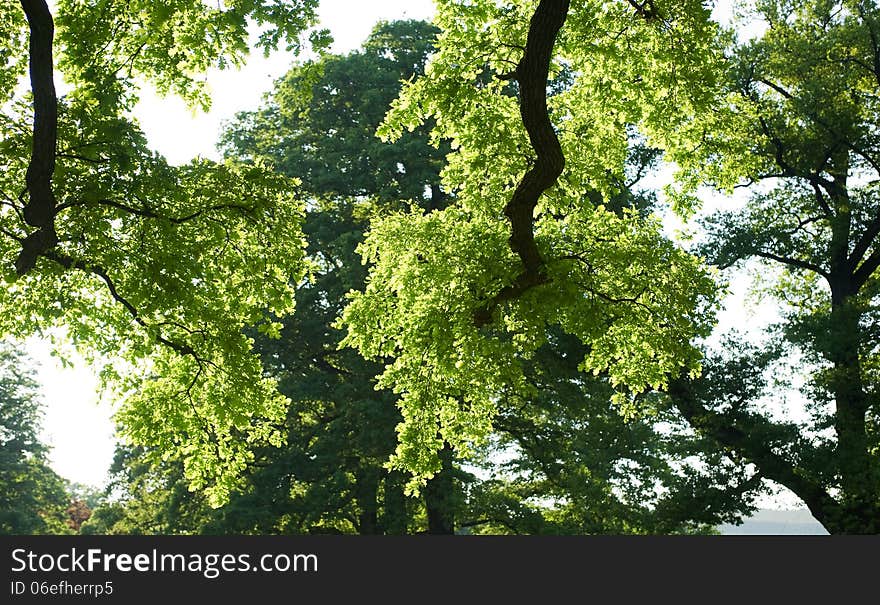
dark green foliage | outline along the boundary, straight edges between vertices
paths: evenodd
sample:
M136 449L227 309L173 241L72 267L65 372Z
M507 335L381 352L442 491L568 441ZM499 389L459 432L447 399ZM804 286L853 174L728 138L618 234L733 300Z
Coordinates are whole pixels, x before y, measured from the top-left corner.
M722 211L705 220L707 236L700 251L722 269L749 261L763 265L763 287L781 303L782 319L773 336L791 359L799 359L809 380L805 390L811 420L800 426L771 418L752 397L733 410L718 414L725 388L739 388L728 380L713 385L714 395L702 399L683 389L680 408L695 420L699 428L756 465L759 472L792 489L831 533L880 533L880 430L877 393L878 307L876 270L880 264L880 207L877 184L880 173L880 124L876 110L880 97L880 9L872 2L767 0L756 4L755 16L769 26L758 39L730 45L717 112L694 116L690 141L675 157L692 183L702 180L721 188L748 187L752 196L742 208ZM733 358L727 376L743 366Z
M68 533L66 511L69 501L64 482L48 465L46 446L40 442L38 434L42 415L35 382L27 360L8 345L3 343L0 347L0 534L29 534Z
M760 478L753 477L739 462L713 450L712 444L690 432L679 415L662 409L662 396L656 392L645 395L640 403L647 411L633 418L625 418L611 401L613 390L603 377L586 378L577 366L584 353L582 344L575 338L557 333L538 352L529 367L528 378L535 388L535 397L525 398L513 396L502 403L493 453L506 461L486 468L496 476L472 489L473 516L482 515L489 531L565 534L676 533L705 532L723 522L734 522L754 508L754 499L761 486Z

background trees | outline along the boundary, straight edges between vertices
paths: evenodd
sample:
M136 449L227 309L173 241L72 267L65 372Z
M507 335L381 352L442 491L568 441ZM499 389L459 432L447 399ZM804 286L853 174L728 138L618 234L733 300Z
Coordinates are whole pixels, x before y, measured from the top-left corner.
M799 354L800 370L810 377L805 390L808 418L775 420L759 401L762 391L749 391L749 397L706 384L703 396L682 385L671 392L678 408L702 431L755 464L759 473L792 489L831 533L876 533L880 528L880 470L876 376L873 370L877 355L875 271L880 263L877 182L880 172L877 142L877 107L880 89L880 14L874 2L760 2L754 16L768 26L758 39L731 44L727 54L725 76L715 112L695 115L687 130L689 144L672 155L683 168L683 182L707 182L719 188L747 187L752 196L742 209L718 212L704 221L706 236L699 250L722 269L751 260L766 266L764 288L782 305L782 320L771 334L780 353ZM743 357L729 360L730 373L752 372ZM733 395L740 401L728 407L723 402Z
M124 496L83 526L128 531L552 532L693 532L748 511L767 478L791 488L834 533L877 532L880 519L874 322L880 221L876 204L877 8L868 2L759 2L755 7L769 28L752 41L739 41L713 24L702 2L439 1L436 30L414 22L383 24L358 52L295 65L264 109L240 116L224 136L225 162L171 167L153 154L126 115L135 98L134 75L142 75L196 103L205 101L193 71L242 57L247 17L278 25L262 42L296 41L311 19L311 1L276 10L260 2L215 9L194 1L169 6L109 2L60 2L56 44L45 2L1 9L10 40L0 77L11 84L30 66L32 98L9 92L4 126L0 255L7 266L0 329L20 334L63 322L77 343L98 353L119 350L141 370L103 373L126 399L119 426L140 446L121 450L115 477ZM653 200L641 188L660 148L681 168L672 206L684 216L698 207L692 195L700 184L754 192L744 208L710 217L696 251L723 269L753 259L778 269L765 275L766 289L784 304L784 319L763 351L730 341L718 356L699 344L711 332L718 291L712 269L663 235ZM795 354L808 366L809 419L775 418L765 400L778 396L768 376ZM53 89L53 51L73 90L59 101ZM88 30L96 11L121 23L117 33ZM15 45L27 36L31 44L27 57Z
M64 481L49 467L46 447L39 439L41 411L35 383L26 359L6 343L0 343L0 534L44 534L69 532L67 508L71 503Z
M440 211L456 200L438 184L447 144L437 149L428 145L427 127L418 128L394 142L380 142L372 135L405 79L421 73L437 31L426 23L398 22L378 25L361 51L295 66L278 84L265 109L240 116L223 137L224 152L246 161L270 160L282 173L303 175L301 190L310 198L304 228L309 243L307 255L315 264L313 279L297 285L297 313L283 320L279 339L256 338L266 369L278 378L281 392L290 398L283 448L256 448L242 489L231 493L230 503L212 512L198 494L186 495L181 463L150 464L141 451L120 450L111 491L122 497L119 503L98 510L88 531L167 533L292 533L315 532L376 533L645 533L702 531L751 509L750 487L740 468L706 451L702 440L689 437L672 414L626 420L611 400L613 391L606 377L586 377L578 367L587 349L574 338L554 330L527 366L528 395L511 387L502 393L491 443L465 459L446 446L440 452L441 467L415 498L404 493L407 474L384 466L397 446L398 396L374 386L382 365L366 361L351 349L338 347L343 333L335 324L344 306L346 292L363 289L366 271L355 250L372 220L381 220L407 205L424 214ZM636 184L658 157L656 152L634 144L629 162L630 179L606 201L611 212L647 217L656 199ZM721 488L732 483L741 493L722 494ZM690 455L699 463L681 462Z

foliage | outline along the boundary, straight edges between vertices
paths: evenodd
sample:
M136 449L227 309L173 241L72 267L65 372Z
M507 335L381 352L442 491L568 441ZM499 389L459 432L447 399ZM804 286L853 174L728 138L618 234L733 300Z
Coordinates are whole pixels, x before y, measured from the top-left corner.
M109 0L62 0L55 5L57 31L52 35L52 18L43 0L2 4L0 22L5 31L0 46L4 136L0 148L0 262L2 269L0 333L24 336L61 324L92 360L114 359L103 367L102 378L125 401L119 417L124 436L160 455L176 455L185 461L187 478L193 487L206 489L215 503L222 501L249 459L249 444L282 440L273 423L283 417L287 402L263 373L243 328L258 325L269 334L277 330L273 318L293 311L292 282L303 279L302 204L295 199L295 183L258 164L197 160L175 168L151 151L130 115L143 82L205 107L209 100L200 73L209 67L240 65L248 51L248 22L265 25L258 45L267 51L282 43L299 49L301 33L314 22L314 0L289 3L237 1L214 7L198 0L170 3ZM56 100L53 79L53 52L69 92ZM31 94L16 84L29 65Z
M680 142L670 146L670 154L680 166L679 182L684 192L704 182L726 192L741 186L752 194L744 206L710 215L704 222L706 235L699 250L717 265L727 267L751 261L764 265L762 288L782 304L782 320L774 335L790 356L799 356L809 380L804 392L810 417L799 426L773 420L755 399L732 413L705 401L689 411L705 430L755 463L759 471L792 489L832 533L875 533L880 531L880 462L876 368L877 362L877 268L880 264L877 180L880 175L878 133L880 12L874 2L757 1L748 16L767 26L758 38L730 43L714 112L697 113L679 130ZM774 435L764 446L749 437L756 434Z
M753 475L745 465L715 448L710 440L694 433L680 415L663 408L663 395L655 392L642 395L638 404L643 411L637 418L624 418L611 400L613 390L606 377L585 379L577 366L585 347L577 338L555 331L526 367L526 376L535 390L526 398L511 389L499 403L496 439L480 466L492 478L474 486L469 499L472 518L485 520L476 530L491 533L608 534L651 534L706 533L722 522L734 522L754 509L755 496L761 492L761 478ZM703 381L713 384L724 379L711 363L704 369Z
M48 465L46 446L39 439L41 408L35 382L27 360L6 342L0 348L0 534L28 534L69 533L66 524L66 511L69 501L64 482Z
M662 3L660 21L646 20L624 2L574 2L556 45L551 74L564 80L548 103L567 164L559 182L540 199L534 218L534 238L546 266L546 282L499 307L491 323L475 320L494 296L521 273L520 260L508 246L509 226L502 210L533 155L519 112L516 89L507 77L522 55L534 3L438 2L436 23L443 31L426 75L407 85L379 133L390 139L432 118L434 140L451 139L454 149L443 172L443 187L455 194L456 203L439 213L401 213L374 222L360 253L371 266L366 291L354 294L342 320L349 332L345 342L369 358L392 359L378 383L400 394L404 419L394 463L423 481L440 467L437 453L445 440L465 454L490 433L499 395L510 388L527 393L522 364L545 342L548 329L557 326L589 345L581 367L588 372L607 372L622 404L630 394L665 386L670 371L697 370L699 357L690 340L709 332L715 283L699 260L677 248L660 234L659 221L628 210L614 212L607 203L628 186L627 161L636 142L633 126L659 141L689 114L704 107L708 97L700 83L713 81L713 28L700 2Z

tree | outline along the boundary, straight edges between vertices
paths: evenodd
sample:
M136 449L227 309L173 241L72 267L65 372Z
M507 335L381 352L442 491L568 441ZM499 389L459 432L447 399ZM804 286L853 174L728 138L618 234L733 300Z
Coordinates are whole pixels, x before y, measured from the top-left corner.
M39 439L41 412L37 389L26 359L8 344L0 345L0 534L34 534L67 533L66 520L69 501L64 482L48 465L47 448Z
M224 153L236 158L269 160L281 173L302 178L301 190L312 200L303 229L308 241L307 255L316 264L314 279L297 287L298 313L284 320L279 341L259 340L265 366L279 377L280 390L293 401L288 418L288 445L283 452L268 449L257 455L262 468L253 473L250 502L266 498L258 486L265 484L263 477L277 477L286 493L278 501L287 504L269 522L284 516L293 531L333 529L363 533L404 533L421 530L414 518L418 505L404 496L401 473L383 468L396 443L394 428L400 421L393 394L374 388L379 367L351 350L339 350L342 332L334 326L350 290L363 288L366 272L355 251L362 240L370 215L386 214L412 205L424 212L443 207L448 199L438 183L448 145L429 146L427 128L419 129L393 143L379 141L374 134L403 82L423 73L437 30L426 22L400 21L378 24L360 51L295 66L279 83L267 108L240 116L223 137ZM452 526L436 522L456 486L440 477L442 497L426 497L428 532L452 533Z
M753 463L761 474L791 489L831 533L880 533L880 430L877 393L877 268L880 262L877 180L880 175L880 153L876 107L880 99L880 13L874 2L794 2L772 0L757 2L752 16L768 27L756 40L731 43L726 56L725 73L714 113L696 114L671 154L682 168L680 178L687 191L703 181L725 191L746 186L752 195L743 209L719 212L706 220L707 237L701 251L722 269L752 260L766 266L765 289L783 305L783 318L774 335L791 351L801 355L810 378L806 393L811 418L803 423L773 421L754 397L727 408L722 401L732 396L681 381L672 392L674 404L703 432Z
M131 371L117 371L124 363L105 364L102 376L125 400L120 416L123 433L132 441L153 446L149 451L178 452L185 461L187 479L221 502L246 462L249 442L280 441L272 422L283 417L286 402L264 376L242 328L259 324L271 334L274 318L293 309L291 282L303 278L302 205L293 198L293 183L259 166L199 160L174 168L148 149L144 136L128 117L137 99L139 81L151 82L162 93L176 93L194 105L207 106L209 99L198 74L213 66L239 65L248 51L248 21L264 26L257 46L267 51L283 43L292 50L300 47L299 35L314 22L315 0L280 3L252 0L214 7L196 0L172 3L108 0L59 0L53 17L45 0L22 0L20 6L7 2L0 9L0 71L3 135L0 147L0 260L4 285L0 292L0 334L28 335L58 324L66 327L73 341L93 358L122 356ZM57 97L53 69L59 69L71 91ZM27 70L30 91L17 84Z
M91 507L91 516L80 526L80 533L90 535L163 535L196 533L210 515L211 508L204 494L191 491L185 474L183 461L177 460L161 460L161 456L149 456L139 448L118 445L109 472L109 481L97 505Z
M522 367L557 326L588 345L582 368L594 372L607 372L619 404L650 387L664 387L671 372L697 371L699 355L690 340L709 333L715 285L705 266L661 236L658 221L628 208L616 213L607 204L627 181L627 159L640 133L660 143L711 98L701 83L713 80L715 31L701 2L527 2L438 2L437 24L443 31L426 75L407 85L379 133L392 139L432 118L435 140L452 139L455 150L443 172L443 188L455 194L455 202L441 212L398 214L373 222L361 254L371 267L365 292L354 294L342 318L349 332L345 342L370 359L389 360L378 384L401 394L402 423L394 464L414 473L416 485L439 470L446 442L465 455L490 434L499 396L508 391L530 392ZM562 90L548 101L548 77L551 90Z
M341 334L330 326L342 310L345 292L363 289L365 273L354 252L366 227L366 208L373 208L372 221L381 221L409 199L415 201L413 213L429 216L458 201L441 190L438 173L449 150L439 139L435 152L427 146L427 123L391 142L381 143L372 135L398 88L398 82L420 74L435 31L422 23L379 24L360 52L294 68L279 85L267 109L240 116L224 138L224 151L245 159L268 158L284 173L302 175L302 189L317 199L304 224L311 256L319 265L315 280L297 289L298 313L286 321L281 340L262 342L267 367L281 374L281 390L293 400L287 452L265 451L256 458L263 466L254 473L250 492L225 509L226 520L244 519L245 527L265 502L287 502L287 496L267 497L274 484L297 494L286 506L274 506L261 527L268 530L277 519L322 519L329 527L388 531L387 521L376 522L378 489L386 500L377 508L387 516L389 489L400 490L399 474L381 468L396 443L392 431L401 418L392 407L399 402L387 392L375 393L374 377L382 367L338 346ZM674 439L654 429L671 417L628 423L610 403L612 392L604 378L590 379L579 374L576 367L587 351L557 333L552 341L565 344L558 353L549 344L526 366L531 394L525 403L515 388L505 390L497 428L502 432L496 442L501 450L516 444L524 454L514 457L515 483L482 481L461 471L450 447L440 449L440 471L427 481L423 493L428 532L449 533L462 526L494 531L580 533L691 531L732 518L749 508L754 485L741 477L742 468L703 450L703 440ZM655 198L635 190L658 156L635 139L629 146L624 175L605 199L605 207L616 216L647 220ZM530 497L568 502L562 512L513 501ZM494 473L498 454L510 456L510 451L489 451L471 461ZM711 472L703 474L676 459L699 454ZM718 487L733 476L740 495L720 496ZM559 76L554 96L571 85L566 75ZM661 499L655 491L660 484L667 493ZM510 508L525 520L513 521ZM637 453L626 449L638 443ZM341 511L328 519L329 510Z
M754 476L743 462L728 457L706 438L695 434L681 416L664 407L665 394L653 392L641 396L639 416L626 419L612 400L613 389L606 379L585 377L578 366L586 351L579 339L556 330L526 366L526 375L534 393L525 397L512 390L500 401L491 451L475 462L491 479L473 484L468 495L469 514L476 531L496 533L555 534L667 534L712 532L720 523L734 522L754 510L755 496L761 492L761 478Z

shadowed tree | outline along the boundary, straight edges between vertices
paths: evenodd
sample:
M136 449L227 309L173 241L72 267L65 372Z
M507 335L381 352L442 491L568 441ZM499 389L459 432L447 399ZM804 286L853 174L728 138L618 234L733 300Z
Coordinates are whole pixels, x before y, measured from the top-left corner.
M69 532L65 524L67 517L66 510L70 501L64 482L48 465L47 448L39 439L41 412L36 385L26 359L5 343L0 343L0 534L52 534Z
M795 492L830 533L880 533L880 434L877 373L878 345L877 269L880 264L880 199L877 185L880 174L880 127L876 111L880 98L880 12L874 2L760 1L753 16L769 26L758 39L730 45L725 63L726 75L715 112L696 115L681 134L683 144L672 155L682 168L681 181L692 188L702 181L728 191L735 187L748 188L752 196L742 209L720 212L705 220L706 237L700 251L723 269L750 260L764 265L764 286L782 305L782 319L774 335L789 353L798 353L809 379L805 392L811 417L802 423L774 421L754 399L729 407L723 402L737 395L718 391L718 385L677 383L671 392L675 405L700 430L753 463L761 473ZM751 355L737 354L731 361L731 370L754 372L744 360Z

